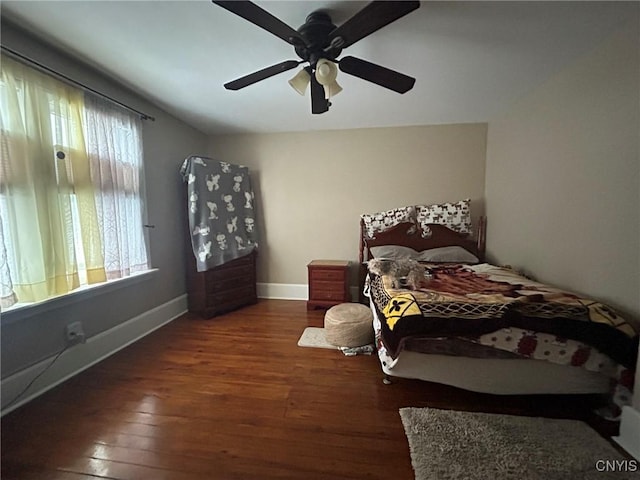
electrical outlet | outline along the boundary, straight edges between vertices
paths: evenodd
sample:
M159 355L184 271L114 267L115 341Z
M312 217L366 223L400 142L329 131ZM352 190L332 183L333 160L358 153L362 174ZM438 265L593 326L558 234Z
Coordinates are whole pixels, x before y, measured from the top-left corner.
M73 345L81 343L85 343L86 339L82 325L83 324L79 321L68 324L65 328L66 339L68 345Z

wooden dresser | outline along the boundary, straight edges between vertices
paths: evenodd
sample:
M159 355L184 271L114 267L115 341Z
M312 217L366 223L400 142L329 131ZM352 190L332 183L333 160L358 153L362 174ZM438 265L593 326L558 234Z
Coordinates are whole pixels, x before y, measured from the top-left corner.
M204 272L197 272L193 256L188 263L187 281L188 293L188 307L190 312L194 312L205 318L210 318L222 313L230 311L246 305L257 303L256 278L256 251Z
M307 303L307 309L310 310L319 307L327 308L341 303L350 302L349 279L349 262L338 260L315 260L307 265L308 271L308 279L309 295Z

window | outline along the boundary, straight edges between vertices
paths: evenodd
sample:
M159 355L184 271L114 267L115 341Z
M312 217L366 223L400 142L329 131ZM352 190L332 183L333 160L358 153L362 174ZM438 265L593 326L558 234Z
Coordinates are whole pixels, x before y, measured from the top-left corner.
M144 191L140 119L104 100L58 81L27 66L2 56L0 91L0 299L2 307L42 300L69 292L81 286L123 277L149 269L143 223L144 213Z

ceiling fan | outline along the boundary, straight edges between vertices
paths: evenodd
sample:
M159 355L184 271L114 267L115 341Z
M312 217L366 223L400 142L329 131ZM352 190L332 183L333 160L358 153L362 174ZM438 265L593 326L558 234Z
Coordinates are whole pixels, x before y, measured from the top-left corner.
M416 80L406 75L352 56L338 58L343 50L358 41L420 7L420 1L373 1L340 26L334 25L329 14L323 10L314 11L307 16L305 23L296 30L291 27L250 1L225 1L211 0L217 5L262 28L292 45L301 60L289 60L276 64L229 82L223 86L229 90L238 90L278 74L292 69L303 63L309 63L289 82L300 94L304 94L307 84L311 85L312 114L320 114L326 112L331 104L328 99L342 90L335 80L337 73L336 62L341 71L402 94L412 89Z

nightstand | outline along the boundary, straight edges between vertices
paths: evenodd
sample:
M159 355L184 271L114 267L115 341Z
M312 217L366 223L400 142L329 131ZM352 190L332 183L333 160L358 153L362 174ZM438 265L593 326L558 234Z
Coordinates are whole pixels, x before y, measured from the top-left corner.
M310 310L319 307L328 308L341 303L350 302L349 275L349 261L335 260L314 260L307 265L308 273L309 297L307 303L307 309Z

